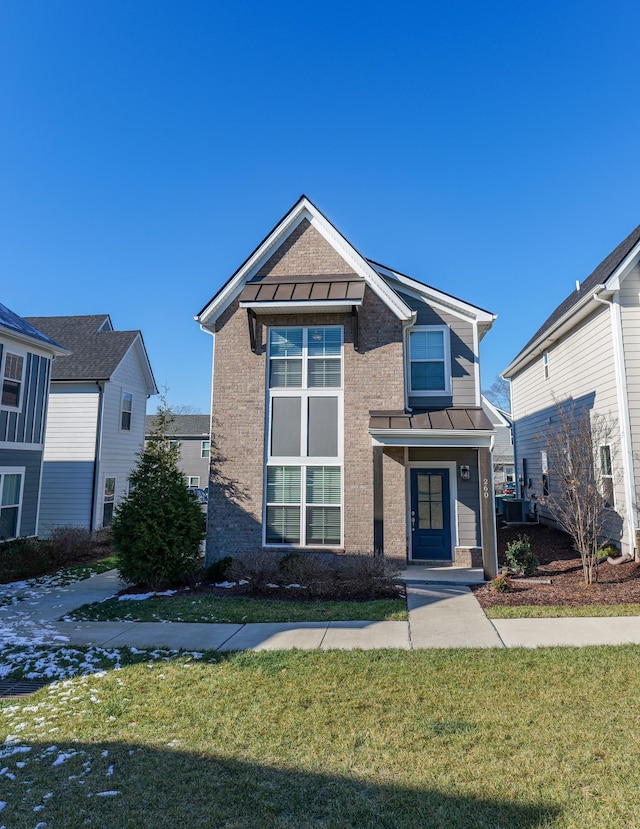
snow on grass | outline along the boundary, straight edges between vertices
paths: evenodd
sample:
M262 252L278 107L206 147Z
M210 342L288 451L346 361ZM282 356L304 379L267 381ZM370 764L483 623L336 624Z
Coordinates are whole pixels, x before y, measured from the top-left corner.
M142 601L154 597L162 597L174 595L177 591L175 590L167 590L162 592L155 592L155 591L137 594L126 594L117 596L118 601L128 600L137 601Z

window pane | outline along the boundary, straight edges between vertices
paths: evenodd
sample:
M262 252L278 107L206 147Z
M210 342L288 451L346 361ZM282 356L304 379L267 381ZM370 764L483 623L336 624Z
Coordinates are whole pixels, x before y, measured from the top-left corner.
M308 403L308 456L315 457L335 458L338 454L338 397L310 397Z
M280 329L270 329L269 335L270 349L270 357L296 357L302 355L303 335L303 328L282 328Z
M4 375L6 379L9 379L19 381L22 379L22 375L23 357L15 354L7 353L5 364L5 371Z
M307 536L306 540L308 545L314 544L319 545L331 545L335 546L340 544L340 527L341 523L340 516L340 507L318 507L315 506L307 508Z
M9 507L0 509L0 539L7 539L16 537L17 529L18 507Z
M271 457L299 457L301 453L301 397L272 397L271 447Z
M308 332L308 352L309 356L327 356L340 355L342 334L341 329L333 327L334 328L310 328Z
M302 360L296 359L292 360L276 359L270 360L270 377L269 384L271 388L284 387L301 387L302 383Z
M601 465L601 470L604 475L611 475L611 460L610 447L607 445L600 447Z
M105 479L104 494L104 501L109 501L113 502L114 498L115 490L115 478L111 477Z
M308 361L308 385L310 388L325 387L329 387L333 388L341 386L341 359L314 359Z
M440 362L412 362L411 367L411 389L415 391L425 390L426 391L444 391L445 387L444 372L444 363Z
M266 539L267 543L300 543L300 507L290 506L269 506L267 509L267 518Z
M410 345L411 359L416 360L444 360L444 333L441 331L417 331L410 334Z
M210 454L210 441L206 440L201 442L201 458L209 458Z
M341 504L341 471L340 467L327 467L307 467L306 489L307 503L314 504Z
M19 474L6 474L3 478L2 500L1 502L2 506L13 506L19 504L20 495L21 475Z
M2 393L2 405L17 408L19 404L20 388L20 384L6 379L3 384Z
M299 504L301 500L301 467L273 466L267 467L267 503L281 504L285 503L294 504Z

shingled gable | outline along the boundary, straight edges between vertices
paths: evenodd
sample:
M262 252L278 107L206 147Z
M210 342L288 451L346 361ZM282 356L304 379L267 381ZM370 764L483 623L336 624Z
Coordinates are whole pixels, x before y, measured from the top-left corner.
M578 290L572 292L550 315L525 345L503 373L504 377L510 377L527 357L535 352L536 346L541 346L548 337L550 341L552 336L566 321L592 301L594 294L599 294L603 292L617 290L618 285L613 283L620 274L621 269L626 268L634 263L640 255L640 224L610 253L580 285Z
M109 315L81 315L77 316L45 317L28 317L27 321L53 339L62 342L68 350L68 356L59 357L54 361L51 379L55 381L108 381L129 350L138 342L148 394L156 394L157 390L142 337L140 331L114 331Z
M218 318L234 300L239 299L244 307L259 310L262 302L268 303L271 311L283 302L291 309L295 303L303 303L318 310L331 310L341 305L358 305L362 300L366 284L391 310L403 323L414 319L414 312L398 295L363 256L356 250L307 197L303 195L260 244L221 289L195 317L202 326L213 329ZM304 262L300 263L300 272L294 275L282 273L278 268L278 251L298 234L309 229L319 234L335 253L334 257L328 256L322 273L305 271Z

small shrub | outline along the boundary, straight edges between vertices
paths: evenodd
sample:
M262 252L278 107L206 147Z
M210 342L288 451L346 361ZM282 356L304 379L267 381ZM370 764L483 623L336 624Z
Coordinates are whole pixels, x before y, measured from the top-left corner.
M517 575L531 576L535 572L538 566L538 562L537 558L531 549L528 535L524 534L508 544L505 555L508 567L511 572Z
M620 556L620 550L616 544L612 543L608 543L601 547L597 552L597 556L600 561L609 557L615 558Z
M246 580L248 583L247 588L249 592L255 593L268 592L267 584L279 584L279 556L276 552L261 551L259 552L245 552L234 557L228 569L228 578L234 581Z
M44 574L53 569L51 551L48 544L35 538L20 537L0 544L0 583L7 583L18 580L33 578Z
M510 576L507 574L500 574L491 581L491 589L501 593L509 593L513 591L513 585Z
M229 572L233 561L232 557L228 556L214 562L205 569L206 578L213 583L221 583L228 580L230 576Z
M380 556L362 555L348 555L337 558L337 569L336 576L339 587L339 592L346 597L369 599L381 598L392 594L398 595L393 580L399 570L398 564L392 560Z
M62 526L52 529L47 539L55 565L62 567L95 559L95 547L91 532L85 528L77 526Z

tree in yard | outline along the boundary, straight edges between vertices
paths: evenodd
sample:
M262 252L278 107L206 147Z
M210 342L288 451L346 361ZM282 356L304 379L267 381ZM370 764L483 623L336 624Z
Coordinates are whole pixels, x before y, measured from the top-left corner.
M510 383L501 377L497 377L490 387L482 391L482 394L492 403L500 409L507 412L511 412Z
M614 515L613 466L616 455L617 438L610 416L590 412L588 406L580 406L572 401L557 404L548 432L537 439L547 446L543 453L543 495L538 498L540 504L545 507L556 524L570 536L581 559L585 584L592 584L598 580L598 551L610 538L610 526Z
M179 448L170 445L168 436L173 416L164 396L155 418L154 430L147 441L136 468L131 474L129 494L116 508L111 529L112 543L118 558L118 567L121 579L130 584L142 584L155 590L161 586L179 583L194 570L201 555L204 519L199 504L187 490L185 480L177 465Z

